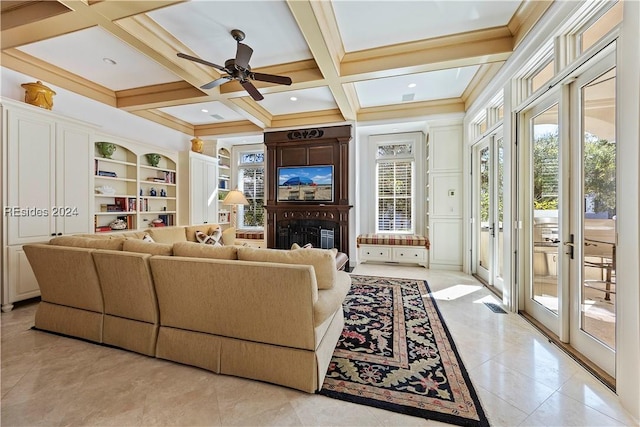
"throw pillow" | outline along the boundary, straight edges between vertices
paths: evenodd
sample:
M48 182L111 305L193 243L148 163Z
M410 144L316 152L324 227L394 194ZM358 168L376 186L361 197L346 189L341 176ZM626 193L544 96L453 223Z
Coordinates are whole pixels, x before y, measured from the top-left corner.
M209 244L215 246L223 246L222 235L222 231L219 227L215 229L210 229L208 234L201 231L196 231L196 238L198 242L205 244Z
M145 233L142 239L142 241L146 242L155 243L155 240L147 233Z
M308 243L303 246L301 246L297 243L293 243L292 247L291 245L291 250L304 249L314 248L313 247L311 243Z

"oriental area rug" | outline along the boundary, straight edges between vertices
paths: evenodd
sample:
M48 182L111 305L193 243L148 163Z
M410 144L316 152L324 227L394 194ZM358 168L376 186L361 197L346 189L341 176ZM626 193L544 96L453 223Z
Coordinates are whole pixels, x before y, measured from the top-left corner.
M405 414L462 426L490 426L442 317L425 281L352 275L352 286L343 304L345 315L345 327L335 350L322 388L318 393L334 398L371 406Z

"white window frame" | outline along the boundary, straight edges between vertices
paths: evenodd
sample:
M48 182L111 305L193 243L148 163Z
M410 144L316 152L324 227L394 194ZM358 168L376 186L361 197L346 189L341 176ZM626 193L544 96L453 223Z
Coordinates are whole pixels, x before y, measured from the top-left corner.
M376 234L415 234L417 218L416 217L416 205L417 201L416 194L416 144L412 141L400 140L396 142L392 140L388 140L383 142L377 142L375 146L376 157L375 172L375 230ZM382 163L392 163L407 162L408 160L411 164L411 185L410 194L411 208L410 219L411 225L410 229L394 230L381 230L379 226L380 214L378 209L379 205L379 194L378 187L379 183L378 166ZM384 156L378 155L379 146L404 145L410 146L410 153L396 155Z
M248 169L263 168L263 194L262 203L264 207L266 199L266 168L264 160L264 148L257 148L243 147L238 150L237 160L237 189L244 193L244 189L243 174L244 170ZM258 226L249 226L244 224L244 220L245 206L238 206L236 223L237 221L237 227L241 229L252 230L264 230L264 220L262 225ZM242 163L242 157L247 154L263 154L263 161L254 163ZM256 199L258 198L253 198L247 197L247 199Z

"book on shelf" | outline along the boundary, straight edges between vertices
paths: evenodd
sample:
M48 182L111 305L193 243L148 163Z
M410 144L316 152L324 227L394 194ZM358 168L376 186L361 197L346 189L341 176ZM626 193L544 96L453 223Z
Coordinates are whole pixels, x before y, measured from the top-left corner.
M123 210L119 205L115 204L101 204L100 207L100 211L103 212L122 212Z
M164 182L174 184L175 182L175 172L165 171L164 174Z
M124 212L129 210L128 207L127 199L123 197L115 197L114 200L115 205L118 206L118 210Z
M95 232L108 232L112 231L110 227L110 226L106 225L108 226L96 226L95 228Z
M97 173L98 176L111 177L117 178L117 173L115 172L110 171L98 170Z

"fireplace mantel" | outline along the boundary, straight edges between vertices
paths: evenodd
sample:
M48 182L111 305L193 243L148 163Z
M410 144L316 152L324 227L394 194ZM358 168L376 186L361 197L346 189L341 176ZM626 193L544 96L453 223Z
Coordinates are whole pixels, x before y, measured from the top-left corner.
M287 224L297 221L325 221L335 224L336 240L337 248L348 255L349 241L349 212L352 207L349 203L349 182L348 175L349 163L348 159L349 149L348 145L351 138L351 125L344 125L319 128L303 129L288 131L266 132L264 138L266 149L267 176L269 177L267 189L267 202L265 207L267 214L267 247L278 248L277 241L278 224ZM330 165L334 167L333 202L318 203L297 201L277 200L278 183L277 172L279 167L311 166L316 165Z

